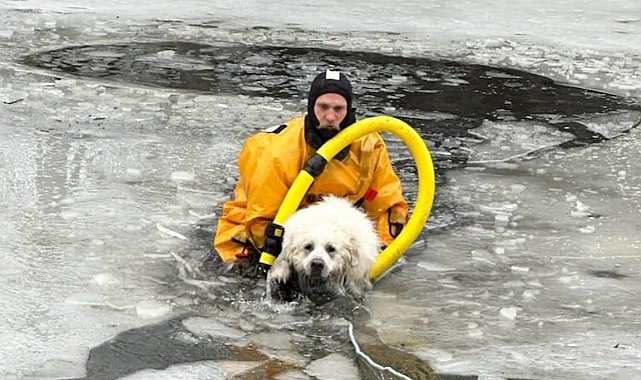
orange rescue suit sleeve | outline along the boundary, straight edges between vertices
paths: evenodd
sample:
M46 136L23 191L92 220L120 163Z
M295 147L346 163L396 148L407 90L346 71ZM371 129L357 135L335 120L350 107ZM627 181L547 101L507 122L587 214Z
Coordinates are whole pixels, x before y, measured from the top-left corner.
M279 155L288 153L280 150L278 144L287 144L287 135L283 138L276 138L280 133L260 132L247 139L239 156L238 163L240 177L234 192L234 198L224 204L221 217L219 219L214 244L215 249L224 261L231 261L236 259L236 255L248 249L260 250L264 242L264 229L274 218L293 180L300 170L298 164L288 165L281 165L288 160L279 159ZM289 157L293 161L297 161L296 157ZM293 131L284 131L284 135Z

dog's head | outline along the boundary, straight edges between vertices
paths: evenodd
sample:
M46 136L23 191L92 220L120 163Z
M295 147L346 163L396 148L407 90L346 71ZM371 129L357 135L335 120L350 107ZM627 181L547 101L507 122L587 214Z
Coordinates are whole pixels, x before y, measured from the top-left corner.
M357 258L356 253L353 249L354 245L346 235L333 231L313 231L309 230L304 233L292 236L291 241L284 243L285 254L297 273L301 286L307 285L313 288L329 283L339 283L340 279Z
M288 283L297 288L304 294L322 293L351 294L360 297L362 290L372 287L367 274L377 258L379 241L372 223L365 214L343 199L330 197L319 203L298 211L285 223L282 250L271 271L271 278L277 283Z

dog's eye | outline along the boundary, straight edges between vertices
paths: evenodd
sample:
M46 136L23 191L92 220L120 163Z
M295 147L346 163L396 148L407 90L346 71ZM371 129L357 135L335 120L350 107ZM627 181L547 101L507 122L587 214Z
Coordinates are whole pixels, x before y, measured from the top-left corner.
M333 245L329 244L328 244L325 249L328 254L332 254L336 252L338 250Z
M309 252L313 251L314 247L312 243L308 243L304 245L303 248L305 252Z

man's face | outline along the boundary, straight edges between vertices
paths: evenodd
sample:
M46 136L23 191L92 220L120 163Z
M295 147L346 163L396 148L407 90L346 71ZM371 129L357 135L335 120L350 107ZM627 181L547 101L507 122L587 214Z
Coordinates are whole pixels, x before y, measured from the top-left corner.
M347 101L343 96L333 93L326 93L317 98L314 107L314 113L319 122L317 129L324 135L329 138L336 134L340 131L340 124L347 115Z

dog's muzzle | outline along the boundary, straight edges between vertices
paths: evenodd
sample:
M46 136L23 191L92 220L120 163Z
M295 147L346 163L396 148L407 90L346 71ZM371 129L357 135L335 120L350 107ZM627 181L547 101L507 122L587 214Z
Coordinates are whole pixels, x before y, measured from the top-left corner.
M325 267L325 263L320 259L315 259L311 261L310 266L310 274L309 276L312 281L322 280L323 278L323 274Z

